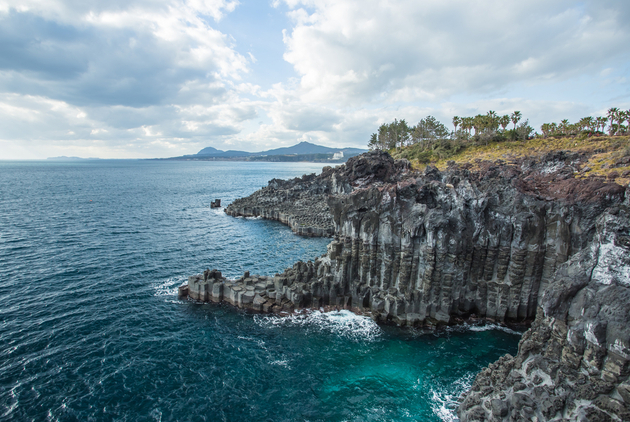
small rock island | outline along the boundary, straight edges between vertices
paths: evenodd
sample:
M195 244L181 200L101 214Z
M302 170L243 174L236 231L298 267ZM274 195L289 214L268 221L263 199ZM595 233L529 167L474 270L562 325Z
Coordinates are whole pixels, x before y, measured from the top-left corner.
M629 188L597 178L576 179L583 156L557 151L541 158L459 165L452 163L443 172L429 165L423 172L414 171L407 160L396 160L380 150L353 157L344 165L288 181L272 180L268 186L226 207L228 215L260 216L281 221L301 235L333 237L326 254L310 262L300 262L273 277L245 274L237 280L226 280L217 269L189 277L188 285L180 287L180 295L201 301L228 302L235 306L259 312L291 312L297 309L327 307L352 309L370 314L375 320L409 326L437 327L479 317L489 322L532 324L522 337L517 356L506 355L478 374L471 390L462 398L458 411L461 422L493 420L511 421L538 420L630 421L630 217Z

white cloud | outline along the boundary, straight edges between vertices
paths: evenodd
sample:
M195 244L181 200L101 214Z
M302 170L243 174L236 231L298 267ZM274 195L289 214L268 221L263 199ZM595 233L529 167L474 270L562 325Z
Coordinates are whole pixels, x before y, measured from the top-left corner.
M450 0L363 0L276 0L269 6L287 12L290 26L277 28L277 35L283 34L286 61L294 67L296 77L276 81L270 86L259 86L252 75L258 72L274 75L280 64L239 43L238 34L250 30L246 23L221 26L237 8L248 8L248 0L113 0L106 2L91 0L0 0L0 158L57 155L76 155L110 157L153 157L191 154L205 147L256 151L308 141L324 145L364 147L377 126L398 117L413 125L430 113L449 126L453 115L472 115L493 109L501 114L520 109L536 128L543 122L596 114L610 106L628 107L630 60L630 3L624 0L571 0L514 2Z
M440 101L459 93L485 93L499 90L518 82L536 83L541 81L560 80L583 73L597 73L602 61L613 56L628 57L626 46L630 40L627 21L618 9L629 10L630 6L626 1L588 2L535 0L526 2L468 1L458 0L392 1L370 0L359 2L324 0L286 1L296 26L284 35L287 48L285 59L292 63L301 77L300 83L304 100L345 105L406 101Z

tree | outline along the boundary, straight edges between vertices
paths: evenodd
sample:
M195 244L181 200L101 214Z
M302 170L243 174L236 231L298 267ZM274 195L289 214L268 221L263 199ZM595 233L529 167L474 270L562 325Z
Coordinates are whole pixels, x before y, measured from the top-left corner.
M618 110L616 114L615 119L617 121L618 127L618 132L622 132L623 128L622 126L626 119L626 116L625 111L622 110Z
M605 117L598 117L596 118L597 122L597 130L603 133L604 132L607 121L607 118Z
M581 128L580 130L588 129L589 132L595 132L596 128L596 119L590 116L589 117L585 117L580 120Z
M462 119L460 117L456 116L454 116L452 120L453 126L454 124L454 132L457 132L457 127L462 121Z
M510 122L510 116L508 115L504 115L499 118L499 123L504 131L505 131L507 126Z
M567 119L565 119L561 121L559 127L560 130L563 135L567 135L568 133L569 120Z
M514 133L517 139L522 140L528 140L531 135L531 133L535 130L529 124L529 120L526 120L517 127L514 131Z
M614 107L615 108L610 108L607 113L608 118L610 121L609 135L610 133L611 137L614 133L613 123L616 117L618 110L618 108Z
M392 143L389 134L389 125L387 124L383 124L379 127L378 132L378 144L380 145L380 149L383 149L388 150L394 147L396 145L392 145Z
M402 147L409 143L410 137L410 133L412 129L408 125L404 119L398 121L396 118L394 121L388 124L382 124L379 128L375 144L379 145L379 149L389 150L398 146Z
M551 130L551 127L549 123L545 123L541 126L541 130L544 138L547 138Z
M516 125L520 120L522 116L520 111L514 111L511 116L511 120L514 125L514 130L516 130Z
M379 143L378 140L378 136L376 133L372 133L374 134L371 134L369 142L368 141L368 146L371 151L374 150L378 150L382 149L382 147Z
M429 147L436 139L445 139L449 134L448 128L432 116L428 116L421 120L413 129L412 134L411 132L412 143L420 143L423 149Z
M468 135L471 135L471 131L473 127L473 119L470 117L464 117L463 119L462 117L462 122L461 124L463 129L467 131Z
M495 111L489 110L486 116L487 117L486 122L487 128L494 132L498 129L499 123L499 118Z

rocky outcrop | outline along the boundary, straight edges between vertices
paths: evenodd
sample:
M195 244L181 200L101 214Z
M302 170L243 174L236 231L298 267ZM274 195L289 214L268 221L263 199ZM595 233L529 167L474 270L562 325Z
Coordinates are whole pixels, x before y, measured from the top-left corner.
M227 208L231 215L259 215L287 222L299 234L302 226L309 235L319 228L335 235L326 254L310 262L299 262L275 277L245 284L251 293L245 301L231 294L230 303L264 312L326 306L350 308L372 314L375 319L405 325L438 326L474 316L497 322L536 321L522 339L517 357L506 356L482 372L460 407L461 420L534 420L611 418L624 419L628 408L628 331L624 328L630 320L630 274L626 268L629 220L625 188L596 179L575 179L582 157L558 152L539 159L514 162L480 162L474 172L469 167L453 165L442 172L431 166L421 173L412 171L407 161L395 161L386 153L374 152L350 159L346 165L287 182L273 180L267 187ZM198 300L215 300L208 287L198 288ZM194 276L189 287L208 284L208 277ZM211 291L232 283L214 277ZM580 386L586 381L598 383L595 390Z
M326 168L323 173L318 176L312 174L286 181L277 179L272 179L267 186L256 192L248 197L235 200L224 210L227 214L233 216L256 217L260 216L267 219L276 220L288 225L295 233L305 236L331 236L335 233L328 205L326 200L331 191L330 174L332 169Z
M597 232L592 243L574 255L558 269L553 280L540 300L538 315L531 329L523 335L516 357L507 355L478 374L472 388L458 409L461 422L493 420L513 421L536 420L626 421L630 420L630 293L630 215L626 207L610 209L598 219Z
M375 152L350 159L345 166L286 182L272 180L269 186L227 208L230 214L292 217L294 223L315 209L315 215L332 225L335 235L326 255L311 262L300 262L276 277L277 291L285 289L300 291L300 301L293 302L294 308L326 306L354 307L371 312L376 319L387 320L403 325L428 325L445 324L472 314L497 321L533 320L540 297L551 281L557 268L572 255L586 247L593 238L596 220L606 207L624 200L624 188L599 181L581 181L573 178L572 158L560 154L548 157L541 163L523 162L518 165L483 163L477 172L454 166L444 172L429 167L423 174L410 171L408 163L391 159L386 153Z
M388 160L383 159L381 152L376 160L373 153L368 159L363 156L351 158L348 165L343 165L335 168L325 167L320 175L312 174L289 180L272 179L267 186L247 197L235 200L224 210L229 216L260 217L279 221L290 226L295 233L306 236L333 236L335 232L333 220L328 202L329 196L347 192L350 186L361 186L373 183L379 184L393 181L409 170L409 163L405 161L394 162L390 156Z
M273 279L266 276L250 275L248 271L240 278L232 280L223 277L220 271L206 269L203 274L188 277L188 284L180 287L178 294L180 298L186 297L203 302L226 302L239 308L268 313L272 312L271 308L275 303L276 296ZM288 304L289 300L279 296L278 307L273 311L278 312L282 310L282 305ZM268 301L268 297L273 297L275 301Z

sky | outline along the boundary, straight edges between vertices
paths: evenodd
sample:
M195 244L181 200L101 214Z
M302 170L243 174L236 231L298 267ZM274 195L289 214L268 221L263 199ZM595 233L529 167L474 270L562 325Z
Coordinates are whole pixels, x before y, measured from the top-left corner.
M382 123L404 118L411 126L430 114L451 128L452 116L471 116L491 110L503 115L519 110L537 131L542 123L605 115L609 107L630 108L630 0L575 1L571 0L239 0L0 0L0 159L40 159L57 156L116 158L155 158L193 154L208 146L224 150L261 151L307 141L331 147L366 147L370 136Z

